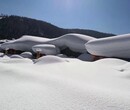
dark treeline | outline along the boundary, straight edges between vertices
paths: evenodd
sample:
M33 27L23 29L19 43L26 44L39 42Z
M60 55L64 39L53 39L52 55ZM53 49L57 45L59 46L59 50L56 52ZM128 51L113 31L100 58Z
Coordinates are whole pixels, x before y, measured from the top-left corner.
M91 36L98 38L103 37L107 37L112 36L115 34L111 34L99 32L91 30L79 29L66 29L60 28L49 23L39 20L37 20L25 17L16 16L12 15L10 16L1 14L0 17L0 39L7 39L18 38L22 36L23 35L29 35L45 37L49 38L53 38L58 37L65 34L70 33L76 33L83 34Z

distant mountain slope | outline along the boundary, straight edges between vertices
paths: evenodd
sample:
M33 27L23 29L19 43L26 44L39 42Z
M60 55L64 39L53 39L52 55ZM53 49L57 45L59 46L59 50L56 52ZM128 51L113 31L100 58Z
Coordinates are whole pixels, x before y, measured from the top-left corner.
M0 16L0 39L7 39L18 38L22 36L23 35L29 35L45 37L49 38L53 38L58 37L65 34L70 33L76 33L88 35L98 38L103 37L113 36L115 34L111 34L99 32L91 30L77 29L66 29L60 28L49 23L42 21L29 18L25 17L16 16L12 15L13 16Z

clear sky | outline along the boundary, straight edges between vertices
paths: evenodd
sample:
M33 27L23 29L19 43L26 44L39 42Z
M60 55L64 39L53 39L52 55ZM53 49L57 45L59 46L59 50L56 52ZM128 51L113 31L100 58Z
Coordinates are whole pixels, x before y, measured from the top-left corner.
M59 27L66 28L75 28L90 29L108 33L121 34L130 33L130 0L0 0L0 13L11 15L18 15L22 16L29 17L41 20L46 21Z

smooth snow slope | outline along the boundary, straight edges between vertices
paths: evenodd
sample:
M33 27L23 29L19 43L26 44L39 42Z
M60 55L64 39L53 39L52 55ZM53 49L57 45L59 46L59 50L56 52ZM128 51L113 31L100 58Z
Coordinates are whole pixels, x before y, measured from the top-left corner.
M0 59L0 99L0 109L3 110L130 110L130 63L122 60L116 59L105 59L94 62L84 62L77 59L72 59L68 58L66 59L54 57L49 56L45 58L46 63L40 64L31 62L31 60L23 59L9 58L5 57ZM40 60L39 58L38 62L44 62L44 57ZM48 63L47 60L52 59L52 63Z
M96 39L97 40L90 41L87 43L86 44L86 48L88 52L94 55L100 56L113 57L126 58L130 58L130 45L129 47L130 41L130 34L123 34L125 35L120 35L106 38Z

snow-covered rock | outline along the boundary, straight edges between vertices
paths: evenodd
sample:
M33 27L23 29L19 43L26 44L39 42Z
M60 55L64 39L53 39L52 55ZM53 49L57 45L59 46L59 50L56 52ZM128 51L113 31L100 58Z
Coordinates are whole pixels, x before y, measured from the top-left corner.
M15 54L13 55L11 55L10 58L24 58L22 56Z
M49 55L45 56L44 56L40 58L35 61L36 64L46 64L57 63L66 62L68 61L64 59L57 56Z
M54 45L48 44L39 44L41 45L36 45L32 47L32 49L36 54L36 52L40 52L41 54L50 55L55 55L60 53L60 52L59 48Z
M22 56L24 58L32 58L33 56L31 52L24 52L19 55Z
M130 34L126 34L124 35L120 35L106 38L102 38L94 40L92 40L86 43L86 47L87 51L93 55L101 56L112 57L126 58L130 58L130 45L129 47L130 41Z

